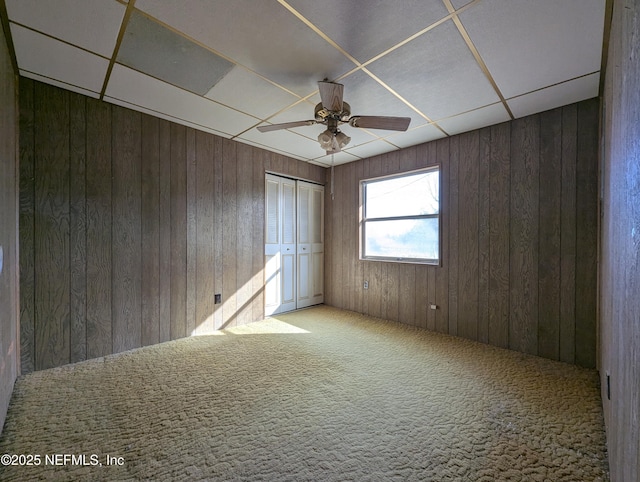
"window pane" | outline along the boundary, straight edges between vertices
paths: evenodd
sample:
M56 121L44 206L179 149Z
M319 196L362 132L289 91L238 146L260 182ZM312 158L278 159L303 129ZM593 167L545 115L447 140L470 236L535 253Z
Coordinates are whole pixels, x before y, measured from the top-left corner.
M367 221L365 227L365 256L373 256L397 258L413 258L437 260L439 251L438 218L426 218L428 219L406 220Z
M434 170L401 177L367 182L365 190L365 216L368 218L417 215L426 214L437 214L439 209L439 170Z

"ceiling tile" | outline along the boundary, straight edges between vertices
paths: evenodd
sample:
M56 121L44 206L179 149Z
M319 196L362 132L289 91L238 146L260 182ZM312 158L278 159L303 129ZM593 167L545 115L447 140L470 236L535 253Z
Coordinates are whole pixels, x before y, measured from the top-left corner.
M233 136L254 125L257 119L218 104L214 102L123 66L116 64L113 69L107 90L106 95L155 111L161 112Z
M411 118L410 127L416 127L428 122L421 116L406 104L366 73L362 71L359 71L341 80L344 85L344 98L350 105L352 115L359 115L408 117Z
M259 118L266 118L298 100L298 98L241 67L236 67L231 71L207 93L206 97ZM251 92L250 96L237 94L240 92Z
M53 1L31 0L5 0L8 16L10 20L47 34L58 39L71 43L106 57L111 57L113 52L126 7L114 0L59 0Z
M205 94L233 68L234 64L153 21L139 13L134 11L128 23L117 58L118 62L146 74L187 90L201 95Z
M390 2L386 0L368 0L365 6L361 0L324 0L320 3L316 0L288 0L289 4L347 52L362 63L385 51L412 35L448 15L448 11L441 0L405 0L401 2Z
M284 7L274 2L247 0L191 0L180 2L172 0L138 0L135 7L144 11L230 58L236 62L303 96L307 95L317 88L316 82L325 78L334 78L352 69L354 65L351 61L314 32Z
M314 120L314 105L307 101L302 101L273 116L269 119L269 123L275 124L280 123L297 121L308 120Z
M19 70L27 71L68 84L95 92L100 92L109 63L106 59L25 28L11 23L11 32L18 62Z
M267 133L261 133L255 129L252 129L235 139L239 141L248 140L254 143L268 145L267 149L272 148L304 158L309 159L316 157L318 154L323 152L318 142L292 132L286 130L274 131Z
M432 119L450 116L498 101L498 97L472 55L453 22L449 20L430 31L368 66L369 70L422 112Z
M472 2L474 0L451 0L451 2L455 9L457 10Z
M511 97L594 72L600 69L603 34L605 0L511 0L507 2L500 0L483 0L460 15L461 20L505 98Z
M107 102L134 110L146 114L178 124L193 128L202 131L211 133L221 137L230 138L230 135L201 125L193 123L177 117L152 110L118 99L107 96L103 99Z
M448 118L436 121L448 134L453 135L491 125L496 124L510 120L510 116L502 103L498 103L481 108L455 116Z
M508 99L507 102L515 117L517 118L576 102L592 98L598 96L599 84L599 74L596 73L531 93L511 99Z
M391 151L396 150L398 148L382 140L377 140L372 142L351 148L345 149L345 152L352 154L361 158L365 158Z
M99 98L100 94L97 92L95 92L85 89L63 82L39 75L28 71L20 70L19 72L20 76L21 76L35 80L55 86L69 91L74 92L90 97L95 98Z
M428 124L413 129L409 129L407 132L394 134L385 138L386 140L399 147L404 148L438 139L445 137L445 134L439 129L432 125Z
M360 158L342 150L341 152L334 154L332 160L332 155L326 155L315 158L313 161L318 164L328 167L332 165L338 165L359 160Z

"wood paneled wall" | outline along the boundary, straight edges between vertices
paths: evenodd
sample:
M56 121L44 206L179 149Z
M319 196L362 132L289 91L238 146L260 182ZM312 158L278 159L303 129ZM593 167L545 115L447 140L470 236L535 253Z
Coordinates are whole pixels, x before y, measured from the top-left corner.
M19 366L18 327L19 306L18 271L18 198L17 171L18 167L17 150L18 117L17 100L17 77L14 73L7 44L0 28L0 431L1 433Z
M603 216L602 221L600 333L600 373L611 477L612 482L637 482L640 478L640 141L640 62L640 44L637 37L640 20L640 3L628 0L614 1L604 94L603 117ZM607 373L610 378L610 399L607 392Z
M47 368L261 319L263 315L263 262L264 170L324 183L325 169L27 79L20 79L20 129L21 356L23 372ZM222 304L214 305L214 293L222 293Z
M326 195L326 253L325 300L327 304L556 360L592 367L596 364L597 215L598 102L597 98L532 116L336 167L334 200ZM358 260L358 224L359 180L439 164L441 169L442 259L441 267ZM438 310L428 309L430 301L438 305ZM363 290L363 280L369 281L369 290Z

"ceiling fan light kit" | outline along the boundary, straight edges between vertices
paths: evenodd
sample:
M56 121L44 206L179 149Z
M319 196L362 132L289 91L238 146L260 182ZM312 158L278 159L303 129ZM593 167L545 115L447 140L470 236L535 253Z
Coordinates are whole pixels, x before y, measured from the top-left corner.
M351 109L349 104L343 101L343 95L344 85L337 83L325 81L318 82L321 102L316 105L314 111L314 120L297 121L263 126L256 128L261 132L268 132L276 130L319 124L327 125L326 130L319 134L318 139L321 148L329 154L340 152L342 148L348 145L351 139L339 129L339 125L344 124L357 128L377 129L401 131L406 131L411 121L410 117L370 116L351 116Z

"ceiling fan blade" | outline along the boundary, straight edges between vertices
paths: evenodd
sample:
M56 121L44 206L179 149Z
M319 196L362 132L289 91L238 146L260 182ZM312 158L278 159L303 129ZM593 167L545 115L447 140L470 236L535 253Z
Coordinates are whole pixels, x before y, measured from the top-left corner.
M298 121L283 123L260 126L256 128L261 132L268 132L278 130L291 128L305 126L313 125L319 122L312 120L306 120L304 121Z
M371 116L354 116L349 119L349 123L352 127L389 130L406 131L412 118L406 117Z
M344 86L342 84L330 82L320 81L318 83L322 106L326 109L332 112L342 112L343 106L343 90Z

